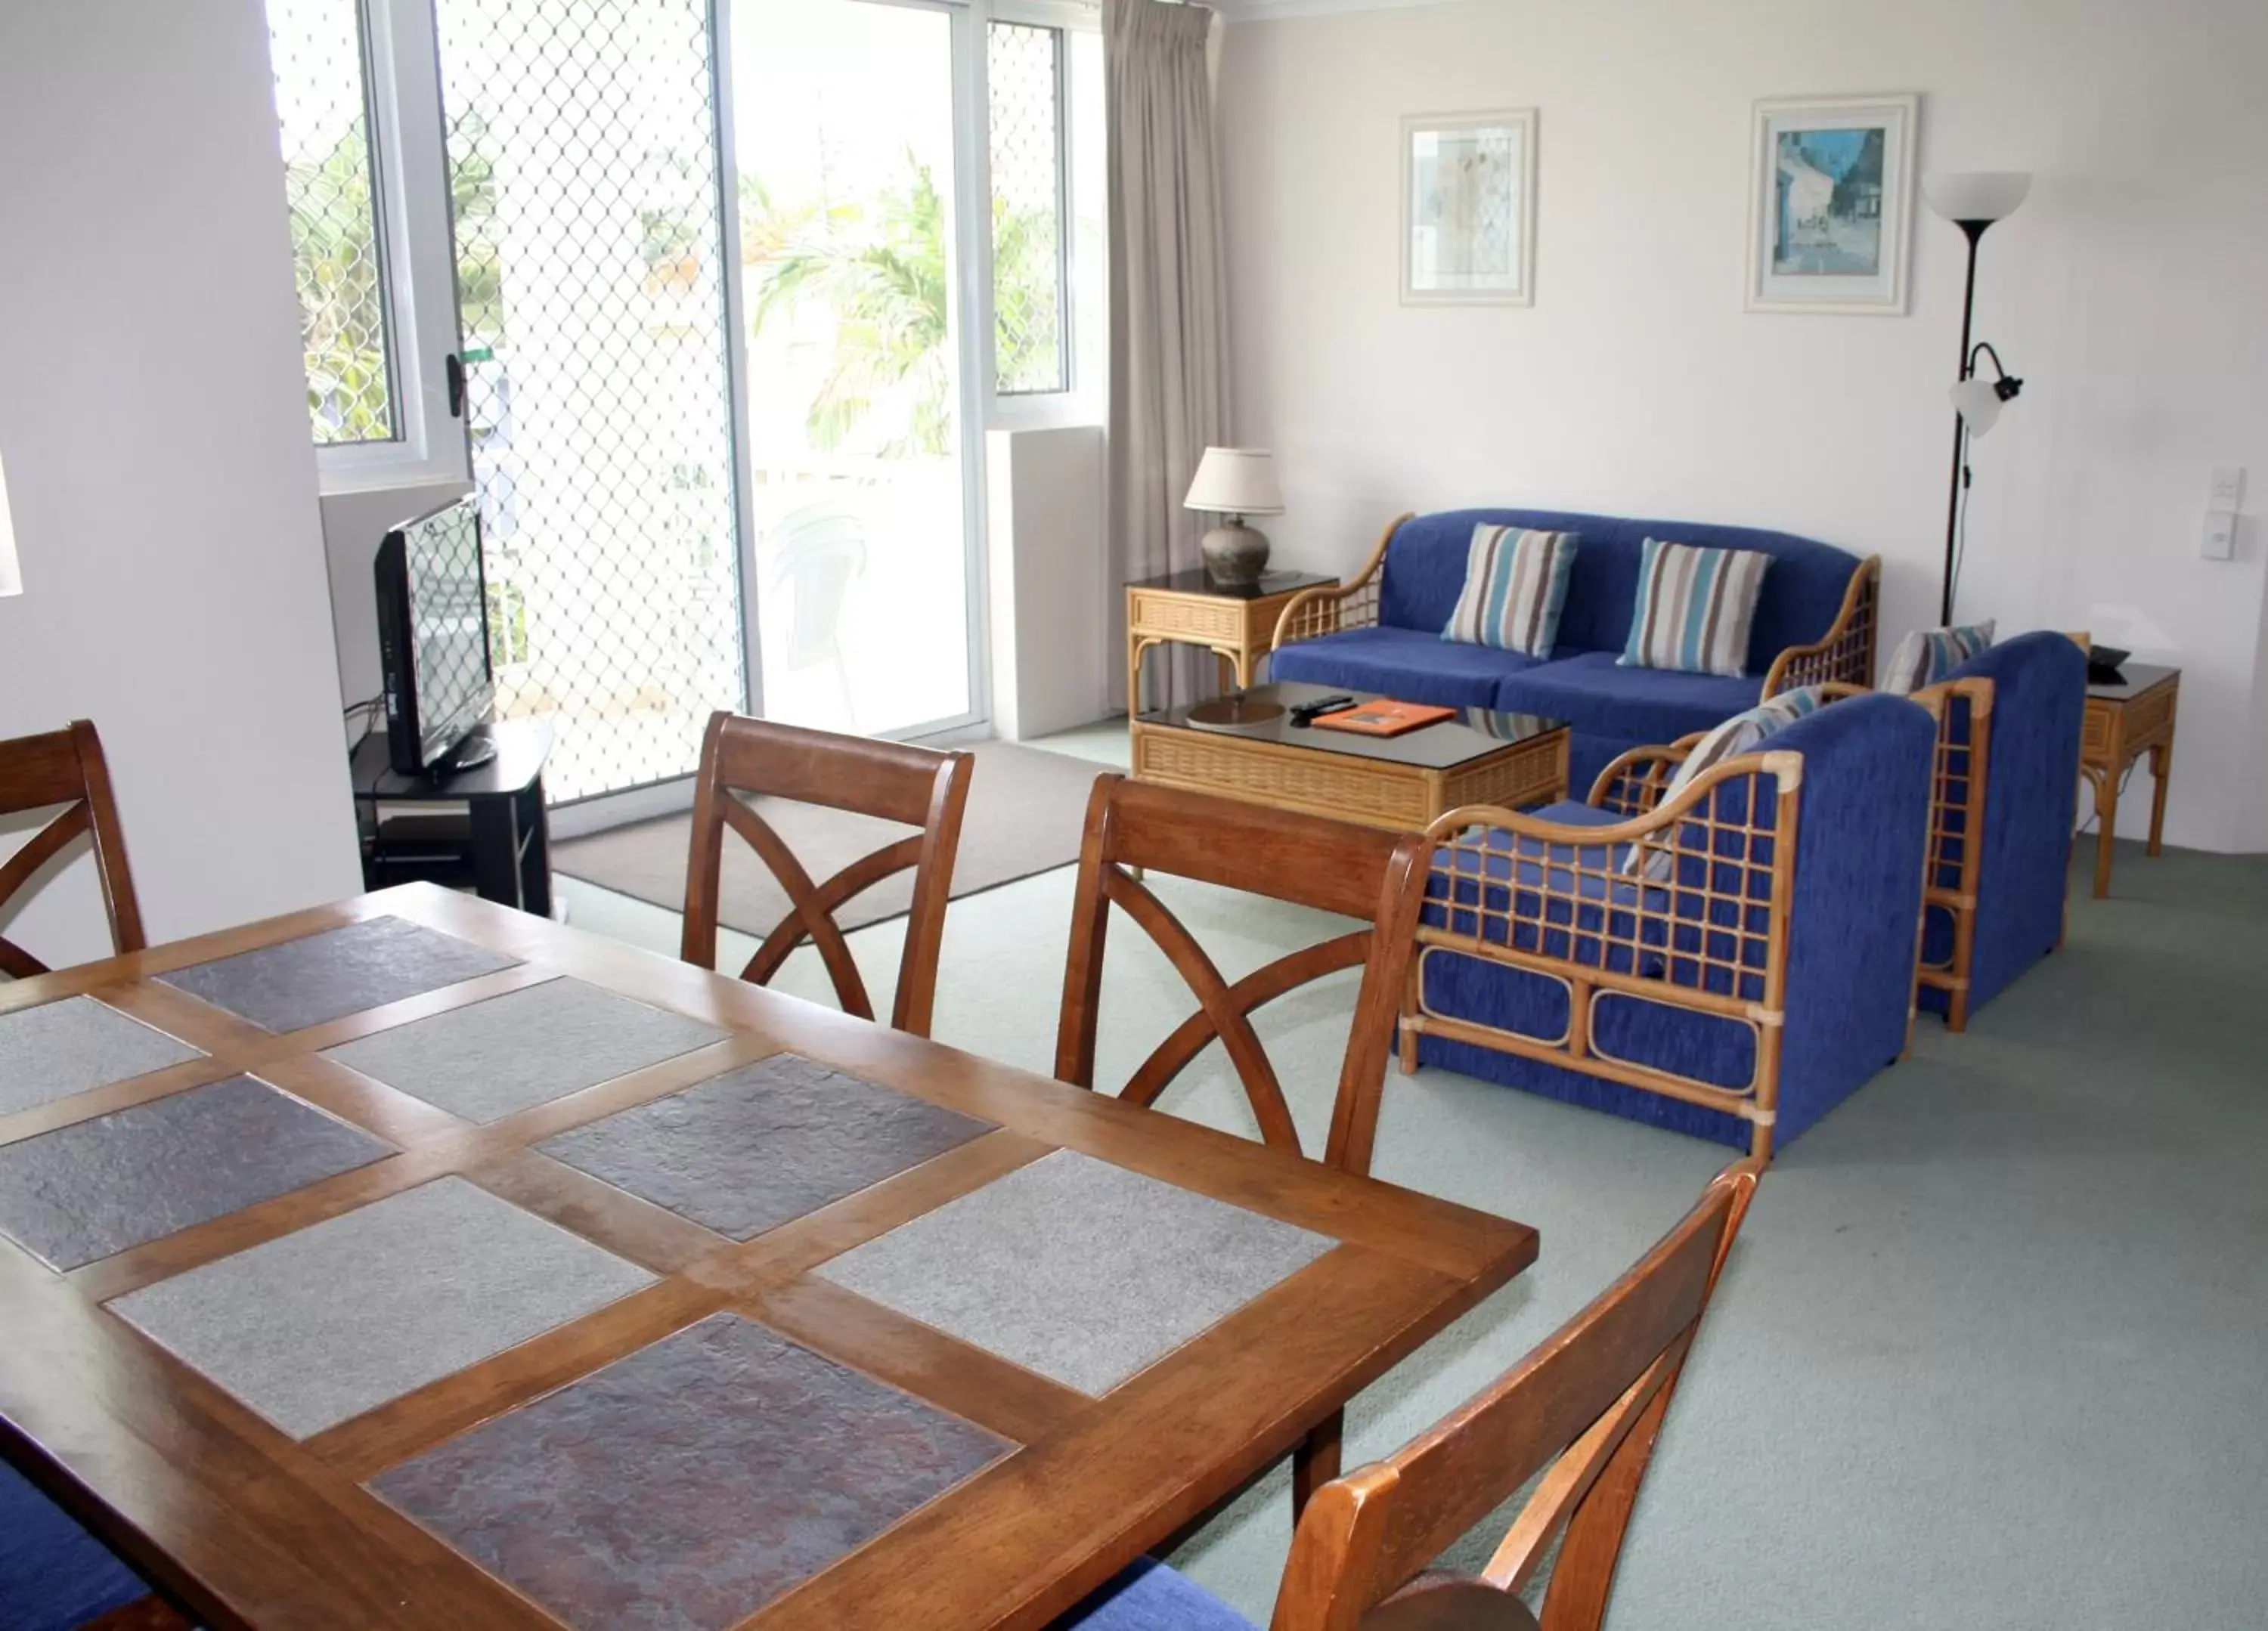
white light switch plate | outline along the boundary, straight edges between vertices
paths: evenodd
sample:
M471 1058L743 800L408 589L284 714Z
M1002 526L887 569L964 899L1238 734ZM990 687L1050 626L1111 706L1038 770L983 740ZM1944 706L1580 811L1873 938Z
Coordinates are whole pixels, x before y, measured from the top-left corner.
M2237 518L2234 513L2214 510L2205 514L2202 539L2202 554L2205 559L2231 560L2235 555L2235 538Z
M2208 510L2233 513L2242 510L2245 468L2239 467L2222 467L2213 469L2209 489Z

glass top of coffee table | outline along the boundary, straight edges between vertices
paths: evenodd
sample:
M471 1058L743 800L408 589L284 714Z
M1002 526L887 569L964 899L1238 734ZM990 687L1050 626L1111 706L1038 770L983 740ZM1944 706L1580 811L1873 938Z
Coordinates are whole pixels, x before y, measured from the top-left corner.
M1293 723L1290 710L1299 704L1337 694L1350 695L1359 703L1380 700L1379 694L1315 684L1287 682L1252 687L1240 694L1140 715L1138 723L1145 726L1187 730L1226 738L1263 741L1433 769L1447 769L1514 744L1564 729L1566 722L1536 716L1474 709L1395 737L1382 738Z

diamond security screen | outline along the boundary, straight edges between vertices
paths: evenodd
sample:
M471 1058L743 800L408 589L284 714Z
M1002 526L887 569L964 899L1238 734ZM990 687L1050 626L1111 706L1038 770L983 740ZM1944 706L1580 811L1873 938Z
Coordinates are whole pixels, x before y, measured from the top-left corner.
M746 705L710 12L703 0L441 0L437 4L474 470L485 540L499 716L554 718L558 734L546 782L557 803L679 778L695 769L707 714Z
M349 444L397 439L386 282L369 114L362 15L358 0L268 0L267 7L313 431L317 444Z
M1062 392L1070 387L1069 351L1064 333L1065 278L1061 86L1062 30L995 21L987 28L997 384L999 394Z

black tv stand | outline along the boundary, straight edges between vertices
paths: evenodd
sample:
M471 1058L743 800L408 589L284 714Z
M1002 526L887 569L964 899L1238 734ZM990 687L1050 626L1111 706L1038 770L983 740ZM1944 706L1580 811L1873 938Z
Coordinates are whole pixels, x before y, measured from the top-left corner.
M428 771L429 779L446 778L473 770L489 763L497 757L499 750L485 728L477 728L464 738L452 753L445 763Z
M474 889L482 898L549 917L552 908L548 830L542 772L555 734L549 720L497 721L480 726L441 768L422 776L401 775L390 768L387 738L382 731L367 735L351 752L351 778L362 840L364 883L372 890L417 879ZM401 805L458 805L463 809L405 810Z

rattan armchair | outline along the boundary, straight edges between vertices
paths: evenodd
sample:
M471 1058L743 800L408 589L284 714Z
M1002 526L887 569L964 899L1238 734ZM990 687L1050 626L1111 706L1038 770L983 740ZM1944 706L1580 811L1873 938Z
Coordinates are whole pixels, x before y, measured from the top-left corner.
M1672 795L1666 789L1698 737L1623 754L1595 781L1587 801L1528 813L1478 806L1449 812L1430 828L1437 850L1402 1014L1401 1065L1430 1062L1739 1144L1768 1160L1783 1119L1793 1039L1801 1128L1903 1051L1910 1040L1929 780L1938 726L1927 709L1836 686L1837 702L1771 737L1763 749L1712 765Z

